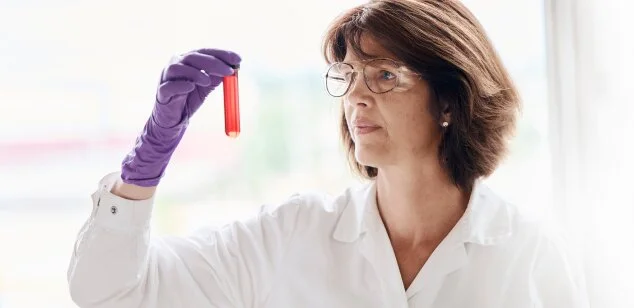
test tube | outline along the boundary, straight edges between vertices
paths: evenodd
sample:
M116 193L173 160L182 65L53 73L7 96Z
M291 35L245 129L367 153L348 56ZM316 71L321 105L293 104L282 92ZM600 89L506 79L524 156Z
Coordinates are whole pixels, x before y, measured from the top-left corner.
M224 105L225 127L225 134L231 138L237 138L240 133L240 123L239 102L238 79L238 74L239 66L231 66L234 70L234 74L223 77Z

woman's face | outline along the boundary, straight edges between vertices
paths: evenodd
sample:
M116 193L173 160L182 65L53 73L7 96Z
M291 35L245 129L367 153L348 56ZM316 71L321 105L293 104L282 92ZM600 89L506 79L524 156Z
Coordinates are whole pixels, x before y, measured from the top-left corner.
M438 148L441 134L441 126L431 115L429 108L431 97L431 92L426 82L416 75L408 76L407 89L395 90L381 94L377 94L371 91L366 84L362 75L358 74L343 99L345 117L349 131L355 144L355 157L360 164L380 169L397 164L418 164L431 158L437 159ZM361 39L361 49L374 58L387 58L399 60L368 36L364 35ZM356 62L363 60L353 53L350 46L343 62L352 64L356 70L361 70L363 63Z

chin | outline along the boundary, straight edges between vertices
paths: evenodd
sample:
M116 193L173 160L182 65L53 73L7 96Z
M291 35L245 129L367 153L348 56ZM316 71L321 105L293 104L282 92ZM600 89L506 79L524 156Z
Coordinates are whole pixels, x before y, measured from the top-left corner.
M364 166L374 167L378 167L386 158L386 153L382 148L374 146L366 145L360 144L362 145L355 145L355 158L358 163Z

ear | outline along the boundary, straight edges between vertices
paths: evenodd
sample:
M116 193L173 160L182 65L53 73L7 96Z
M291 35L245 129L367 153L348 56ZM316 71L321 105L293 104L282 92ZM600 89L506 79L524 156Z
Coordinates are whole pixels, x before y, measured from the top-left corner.
M446 122L451 123L451 112L449 106L450 105L446 103L442 105L442 110L440 114L440 121L441 123Z

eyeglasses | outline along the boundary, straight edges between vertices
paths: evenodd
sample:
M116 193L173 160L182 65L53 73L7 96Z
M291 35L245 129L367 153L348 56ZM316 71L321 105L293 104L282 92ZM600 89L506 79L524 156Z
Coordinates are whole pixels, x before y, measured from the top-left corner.
M359 73L363 75L365 83L372 92L378 94L382 94L396 89L401 90L407 90L412 84L412 76L421 77L418 73L413 72L404 65L394 60L385 58L378 58L356 62L364 64L362 68L356 70L351 63L336 62L331 65L324 76L325 80L326 89L329 94L334 97L340 97L345 95L348 91Z

